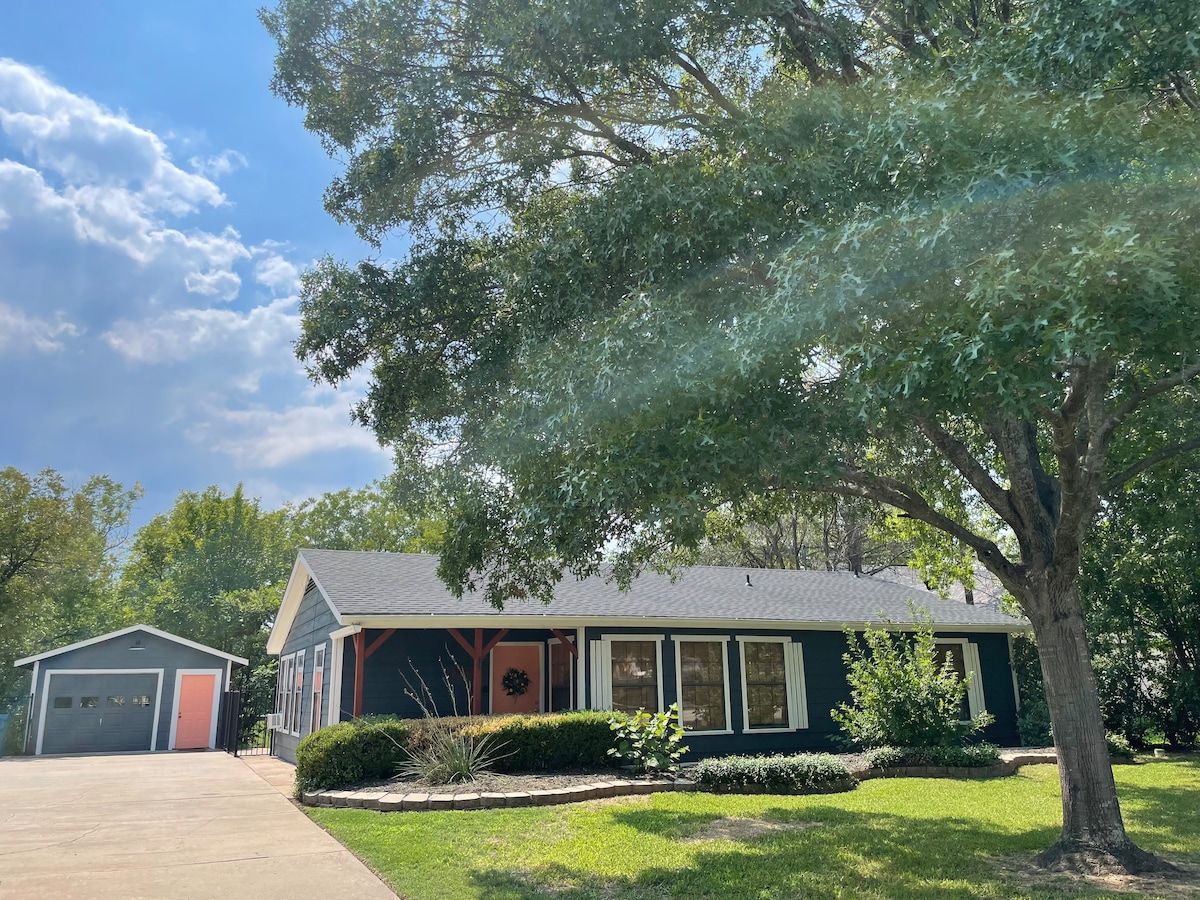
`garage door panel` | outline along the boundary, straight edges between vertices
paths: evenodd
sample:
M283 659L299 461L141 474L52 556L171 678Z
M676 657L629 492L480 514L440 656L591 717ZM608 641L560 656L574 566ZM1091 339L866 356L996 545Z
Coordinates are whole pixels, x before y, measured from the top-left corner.
M158 679L156 674L117 674L83 675L53 674L50 679L41 753L50 754L92 752L114 752L150 749L155 725L154 718Z

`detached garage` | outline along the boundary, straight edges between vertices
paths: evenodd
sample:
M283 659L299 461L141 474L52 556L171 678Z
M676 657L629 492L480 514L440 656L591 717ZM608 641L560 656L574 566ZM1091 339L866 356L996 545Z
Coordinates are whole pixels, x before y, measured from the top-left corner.
M144 625L137 625L17 661L16 667L33 667L25 751L35 755L214 748L222 692L228 690L233 664L246 665L247 660Z

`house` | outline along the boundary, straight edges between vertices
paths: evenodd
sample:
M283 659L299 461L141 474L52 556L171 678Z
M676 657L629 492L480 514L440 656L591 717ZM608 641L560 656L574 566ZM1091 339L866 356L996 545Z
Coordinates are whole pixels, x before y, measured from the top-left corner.
M500 612L473 594L456 600L437 576L436 556L308 549L299 552L268 642L268 652L279 656L275 753L293 762L298 741L316 729L365 714L423 715L417 696L440 714L530 712L576 709L659 710L678 701L693 755L834 749L839 729L829 712L848 697L843 626L890 622L902 628L913 623L912 602L931 615L940 652L951 656L960 673L973 673L965 713L989 712L996 718L984 737L1001 745L1018 744L1016 687L1011 662L1011 635L1030 630L1027 623L996 610L941 599L930 593L848 573L708 567L688 568L679 579L644 572L626 593L601 577L561 582L551 603L513 602Z
M475 594L456 599L437 576L437 558L427 554L302 550L298 555L266 648L281 659L276 702L275 754L293 762L300 738L327 725L369 714L422 715L422 703L440 714L557 712L566 709L662 709L677 701L693 755L835 749L839 729L828 712L851 696L846 681L844 625L882 624L913 625L912 603L929 611L940 651L972 678L964 713L995 715L984 737L1000 745L1018 744L1016 686L1009 652L1013 634L1030 630L1027 623L989 607L970 606L889 582L837 572L695 567L676 579L646 571L625 594L602 576L560 583L550 605L514 601L499 612Z
M220 699L229 687L233 665L247 665L247 660L145 625L136 625L15 661L14 666L32 668L26 735L26 752L37 755L73 753L201 749L215 747Z

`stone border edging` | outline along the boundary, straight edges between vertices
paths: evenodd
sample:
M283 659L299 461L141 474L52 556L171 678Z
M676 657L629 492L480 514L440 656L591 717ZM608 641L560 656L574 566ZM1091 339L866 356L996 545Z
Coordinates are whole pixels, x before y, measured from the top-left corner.
M323 790L302 793L298 799L304 805L317 807L358 808L380 811L467 810L556 805L617 796L642 795L671 791L695 791L700 789L692 779L611 780L563 788L513 792L483 792L467 789L446 793L412 792L390 792L379 789L350 790ZM1003 753L999 765L984 767L938 767L924 766L868 769L852 774L849 790L858 782L878 778L921 777L972 779L986 779L1011 775L1024 765L1054 763L1058 760L1054 750Z

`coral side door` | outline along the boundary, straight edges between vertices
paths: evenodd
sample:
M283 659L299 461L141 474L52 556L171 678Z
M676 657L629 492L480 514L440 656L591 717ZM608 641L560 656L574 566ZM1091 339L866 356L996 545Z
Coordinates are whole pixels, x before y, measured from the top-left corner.
M177 716L175 750L208 748L212 725L213 703L216 676L212 674L204 675L181 675L181 683Z
M517 713L536 713L541 711L543 687L542 674L542 663L543 645L498 644L491 650L491 711L496 714ZM529 679L521 693L508 693L510 689L518 687L525 680L520 673ZM507 689L504 684L507 673L511 688Z

